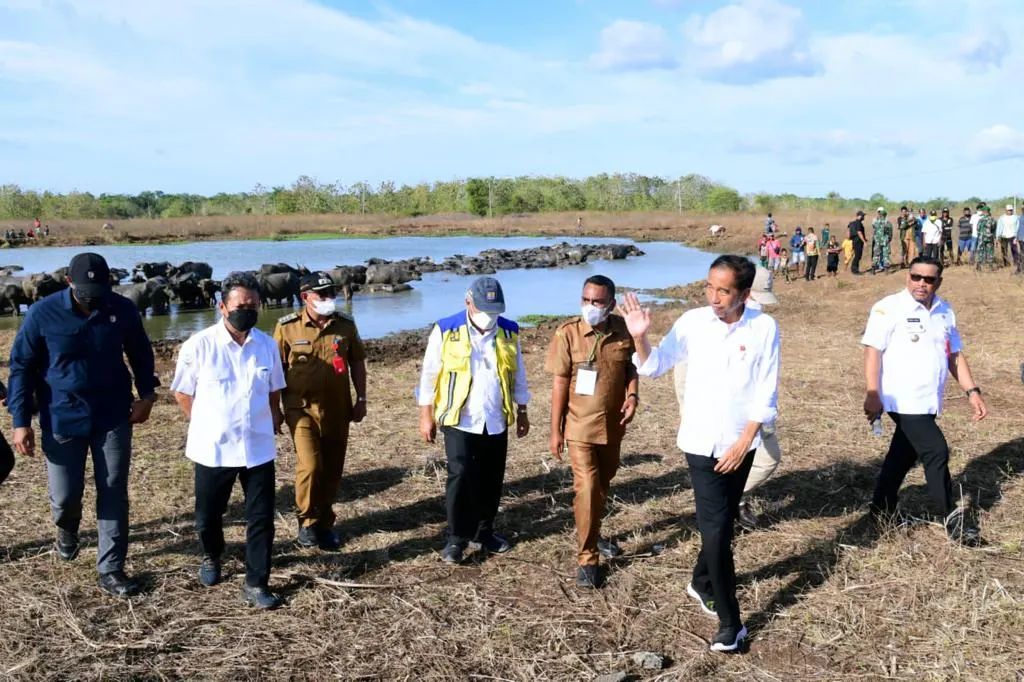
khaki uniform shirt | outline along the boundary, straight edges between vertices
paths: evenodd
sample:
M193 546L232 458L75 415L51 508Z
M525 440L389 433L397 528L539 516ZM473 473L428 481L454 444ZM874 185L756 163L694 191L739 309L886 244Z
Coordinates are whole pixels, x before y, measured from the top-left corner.
M631 359L636 348L622 316L608 315L604 332L598 332L580 317L574 318L559 327L551 341L545 365L545 370L554 375L570 379L568 406L564 435L566 439L595 444L613 444L621 441L625 428L618 423L622 420L621 409L626 396L626 386L636 373ZM596 385L593 396L576 394L576 378L579 367L586 368L589 361L597 371Z
M310 317L304 308L302 311L285 316L278 321L273 336L279 347L287 385L283 393L284 409L303 409L320 419L336 419L350 421L352 412L351 364L365 360L365 348L352 318L337 312L322 330ZM344 360L344 373L338 373L334 366L334 357L339 354Z

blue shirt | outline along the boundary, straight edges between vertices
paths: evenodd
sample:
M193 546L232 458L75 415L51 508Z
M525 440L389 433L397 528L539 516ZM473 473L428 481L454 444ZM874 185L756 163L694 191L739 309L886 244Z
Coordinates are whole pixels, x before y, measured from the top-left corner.
M131 366L135 385L140 396L151 394L159 382L155 376L153 350L136 307L131 301L115 293L109 293L100 309L87 316L74 306L70 288L44 298L31 306L17 334L11 351L8 404L15 428L30 426L33 412L38 408L41 429L63 436L86 436L122 425L130 415L132 400L132 377L123 361L126 355Z
M1024 214L1022 214L1018 217L1017 226L1017 236L1016 238L1020 241L1024 241Z
M790 242L793 253L800 253L804 251L804 247L805 239L803 234L794 234L792 237Z

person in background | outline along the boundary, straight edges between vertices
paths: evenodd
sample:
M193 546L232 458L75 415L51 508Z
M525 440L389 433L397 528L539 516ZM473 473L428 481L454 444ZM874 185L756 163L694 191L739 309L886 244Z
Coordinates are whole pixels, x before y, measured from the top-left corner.
M770 236L768 233L764 233L758 241L757 250L761 266L767 268L769 259L768 252L768 244L770 240Z
M38 406L53 523L57 526L56 553L64 561L73 561L79 553L86 461L91 451L96 489L96 515L99 539L96 565L101 590L120 598L138 594L138 583L124 572L130 535L128 487L133 425L148 421L156 396L155 360L151 344L134 303L112 291L109 266L103 257L95 253L80 253L70 260L67 278L70 287L50 295L30 306L11 348L8 407L12 416L14 449L25 457L35 453L35 438L32 423L33 406ZM132 400L133 381L139 398Z
M245 570L242 597L246 603L261 610L275 609L282 601L269 588L274 529L276 433L280 433L283 416L280 409L281 391L286 387L279 348L271 337L255 327L260 306L259 283L251 273L233 272L223 280L219 308L222 319L189 338L180 349L172 387L176 401L189 423L185 456L194 463L195 523L203 554L198 575L200 583L208 588L221 581L221 562L225 544L223 518L236 480L243 489L246 521Z
M826 248L830 241L831 236L830 225L829 223L824 223L824 226L821 232L819 239L819 243L822 248Z
M805 247L807 260L804 277L806 282L816 279L816 270L819 259L820 253L819 243L813 227L809 227L805 240Z
M15 464L14 453L5 437L0 434L0 485L4 482L12 471ZM7 390L3 382L0 382L0 406L6 406L7 402Z
M782 271L786 282L790 282L794 279L791 276L790 255L788 249L782 248L780 252L780 268Z
M295 497L299 527L297 542L301 547L317 547L326 551L335 551L341 546L341 540L334 531L335 515L332 507L342 479L351 422L360 423L366 415L366 352L354 320L338 308L335 284L326 272L313 272L300 279L300 299L304 306L301 311L287 315L278 320L273 336L279 350L287 384L282 393L285 421L291 433L296 450Z
M736 576L731 545L740 499L760 441L761 427L776 420L780 345L778 327L771 317L746 305L755 281L756 266L743 256L724 255L713 261L704 287L708 306L686 311L667 332L655 349L650 342L651 314L632 293L626 295L622 310L637 349L633 361L640 376L659 377L680 362L689 363L684 393L686 409L678 433L677 444L686 456L695 500L697 523L701 536L701 547L687 591L705 613L717 617L720 626L709 647L714 651L730 652L739 650L747 636L736 595Z
M991 215L991 208L987 205L982 205L980 209L981 217L978 222L978 244L975 259L976 268L980 270L984 264L991 270L995 270L995 255L994 255L997 224Z
M928 217L926 209L922 207L919 211L917 222L915 229L915 243L918 254L923 253L924 246L923 233L925 225L928 221Z
M609 278L596 274L585 281L581 297L581 315L559 325L550 343L544 369L553 376L549 448L552 455L561 462L563 450L567 450L573 473L574 500L573 507L577 533L577 587L598 588L603 582L599 567L599 557L614 558L622 553L615 541L601 539L600 530L610 484L619 466L621 443L627 426L632 420L639 401L637 373L631 359L635 346L622 317L611 313L615 306L615 285Z
M884 298L872 307L862 340L867 391L863 411L870 422L879 419L884 410L897 426L877 480L870 510L873 515L884 520L896 514L899 489L906 475L919 459L923 463L929 495L943 517L946 531L951 540L971 547L980 543L977 529L967 524L962 507L957 507L948 466L949 447L936 421L942 410L947 375L952 375L966 393L975 421L985 419L987 408L962 351L962 342L952 308L936 294L942 283L943 265L936 259L923 256L912 261L904 290Z
M769 260L769 269L774 272L778 271L781 265L782 253L782 246L778 236L773 234L771 235L767 245Z
M1018 216L1016 238L1018 249L1018 255L1016 273L1020 274L1024 273L1024 210L1020 213Z
M876 218L873 223L872 246L872 273L884 272L888 269L890 261L890 248L893 230L891 222L887 220L887 210L883 207L879 207L876 212Z
M501 316L506 307L501 283L491 277L481 277L473 282L464 299L465 309L438 321L429 336L417 392L420 436L428 443L435 442L438 425L443 430L447 460L446 507L449 536L440 556L445 563L460 564L468 544L473 542L489 553L503 553L511 549L511 541L493 530L502 491L508 447L508 429L515 425L517 438L526 437L530 427L527 410L530 397L516 323Z
M806 269L805 237L800 226L797 226L793 235L790 240L791 253L792 253L791 263L796 266L796 271L795 276L798 278L803 277Z
M772 215L772 213L768 213L765 223L765 233L770 235L774 235L777 229L777 224Z
M901 252L901 268L906 268L916 255L916 245L914 239L917 227L917 218L913 216L907 206L903 205L900 210L900 215L897 221L897 228L900 242Z
M861 209L856 212L855 219L848 224L849 237L853 244L853 257L851 270L854 275L860 275L860 264L866 239L865 231L863 222L865 214Z
M844 256L844 270L849 271L854 257L855 251L854 242L852 238L848 237L842 242L842 249Z
M1016 240L1018 224L1017 216L1014 215L1014 208L1013 204L1006 204L1004 215L1000 216L997 222L997 234L999 243L1001 260L1004 267L1011 266L1017 267L1019 260L1018 246Z
M940 220L942 231L942 240L940 248L941 259L946 267L953 264L955 257L953 230L954 221L950 215L950 211L948 207L943 207L941 211Z
M924 255L934 260L940 259L940 252L942 236L942 226L935 210L932 210L929 217L923 224L922 231L924 246Z
M832 236L827 246L827 267L826 271L829 276L836 277L838 272L841 249L837 241L835 236Z
M958 220L958 250L956 258L956 265L960 265L964 262L964 254L967 254L967 263L972 257L974 249L974 240L972 236L975 229L970 207L964 206L962 217Z
M983 209L985 206L985 202L981 202L976 205L974 214L971 218L972 222L972 231L973 247L971 255L971 262L976 263L978 255L978 249L980 244L980 240L978 226L984 215Z

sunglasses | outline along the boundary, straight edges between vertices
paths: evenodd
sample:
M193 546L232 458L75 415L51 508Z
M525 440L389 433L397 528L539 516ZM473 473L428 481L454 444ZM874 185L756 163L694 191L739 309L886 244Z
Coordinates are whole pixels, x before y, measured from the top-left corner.
M923 281L927 284L934 285L941 279L937 276L929 276L915 273L911 273L910 278L912 282L918 282Z

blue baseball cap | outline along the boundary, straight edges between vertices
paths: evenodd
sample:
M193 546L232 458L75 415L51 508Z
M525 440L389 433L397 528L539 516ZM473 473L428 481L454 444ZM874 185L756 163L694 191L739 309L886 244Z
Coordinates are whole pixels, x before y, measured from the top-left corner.
M505 309L505 303L502 289L500 284L494 277L480 277L473 282L470 288L470 293L473 304L477 310L487 313L503 313Z

